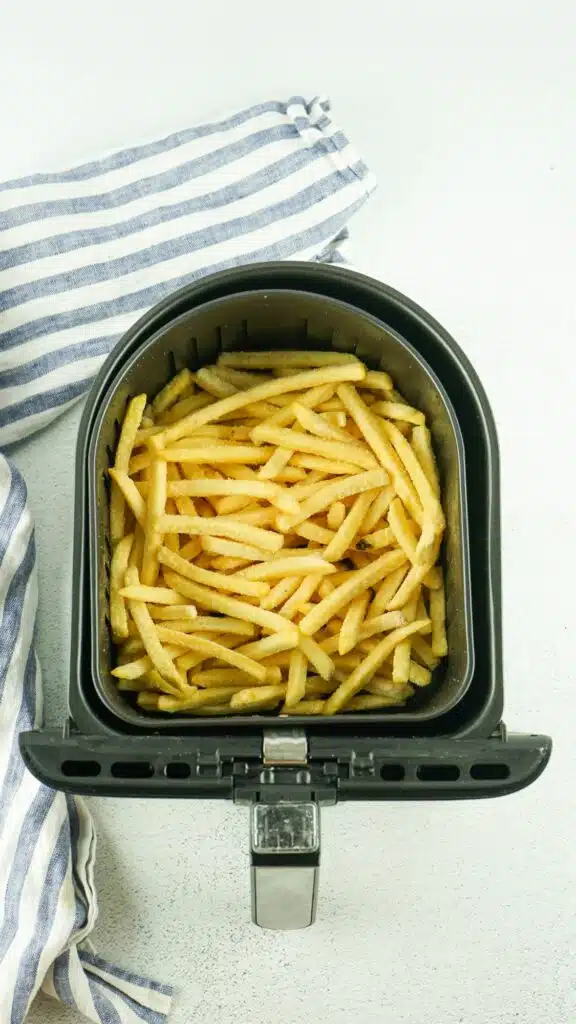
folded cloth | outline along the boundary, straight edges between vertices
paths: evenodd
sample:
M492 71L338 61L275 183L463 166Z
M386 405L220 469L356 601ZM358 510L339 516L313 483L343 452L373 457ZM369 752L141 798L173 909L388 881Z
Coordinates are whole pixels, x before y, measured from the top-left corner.
M0 184L0 445L14 442L44 426L82 396L117 339L148 308L175 289L208 273L248 262L277 259L338 261L348 219L374 188L372 177L330 115L327 100L295 97L284 103L267 101L220 122L185 130L160 140L113 153L66 171L37 174ZM41 677L34 650L36 587L34 536L23 480L8 459L0 454L0 908L0 1022L20 1024L39 988L73 1006L88 1019L105 1024L162 1024L170 1007L170 988L113 966L96 956L87 938L98 915L93 876L95 838L91 818L82 800L46 789L27 772L18 752L18 733L41 722Z

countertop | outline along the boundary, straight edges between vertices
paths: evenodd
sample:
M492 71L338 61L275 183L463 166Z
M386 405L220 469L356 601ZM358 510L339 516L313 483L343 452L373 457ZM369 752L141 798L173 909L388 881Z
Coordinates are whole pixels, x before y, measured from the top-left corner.
M217 802L90 801L99 834L97 877L102 914L93 937L102 955L178 987L171 1024L349 1024L541 1024L568 1024L576 1018L573 838L576 827L572 746L576 696L574 665L574 426L575 142L574 5L554 0L545 5L497 0L369 5L229 3L143 5L132 0L49 5L24 0L3 10L0 69L3 133L1 175L46 168L192 124L268 97L328 93L335 115L378 177L380 190L351 224L350 258L357 267L414 297L450 330L474 362L493 405L501 444L506 720L511 730L551 733L556 744L551 764L536 785L513 797L487 802L346 805L325 811L319 922L308 931L282 934L261 932L249 924L246 811ZM39 652L44 672L47 721L56 722L64 715L68 661L74 448L79 408L13 453L28 482L37 528L40 579ZM30 1024L79 1024L76 1015L42 998L30 1013Z

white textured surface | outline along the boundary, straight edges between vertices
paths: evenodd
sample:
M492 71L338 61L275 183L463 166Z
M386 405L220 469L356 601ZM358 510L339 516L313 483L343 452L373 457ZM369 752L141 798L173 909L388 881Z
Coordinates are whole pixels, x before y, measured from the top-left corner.
M576 16L569 0L542 5L496 0L461 5L447 0L389 5L270 3L196 5L175 0L147 6L132 0L50 5L24 0L3 13L0 72L2 102L2 175L40 169L198 121L266 97L323 91L332 95L335 113L380 179L380 191L354 223L350 255L358 267L412 295L450 329L474 361L494 406L501 442L507 721L514 730L549 731L557 742L551 765L536 786L507 800L485 803L348 805L325 812L320 923L305 933L263 934L248 924L245 812L217 803L92 801L100 838L99 875L102 916L95 936L102 954L178 985L172 1024L348 1024L541 1024L572 1024L576 1016L573 845L575 772L572 755L574 714L573 587L560 576L570 561L574 575L574 499L557 482L571 445L574 462L574 247L576 211L573 106L576 87L573 44ZM40 644L50 722L64 710L69 636L73 452L78 412L18 449L16 459L27 478L37 521L41 585ZM31 1013L30 1024L80 1024L74 1015L43 999Z

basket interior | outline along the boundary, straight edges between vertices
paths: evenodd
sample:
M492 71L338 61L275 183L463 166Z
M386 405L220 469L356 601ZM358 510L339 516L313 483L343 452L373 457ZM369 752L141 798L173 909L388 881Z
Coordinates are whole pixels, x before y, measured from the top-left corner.
M394 718L394 722L428 722L452 709L466 692L473 674L473 654L468 531L463 438L451 404L437 376L407 341L375 318L345 303L308 293L284 291L246 292L216 300L185 313L151 337L127 360L102 399L90 436L88 473L91 642L93 684L109 712L125 723L157 729L181 727L183 731L211 723L205 718L146 715L119 692L111 675L112 649L108 616L110 545L108 525L109 478L106 470L111 464L127 400L143 390L153 397L181 367L193 369L213 363L221 352L276 349L333 350L354 353L371 368L386 370L409 402L427 414L440 473L447 525L443 548L446 584L448 655L434 675L431 685L419 691L405 708L338 716L324 722L349 722L359 718ZM235 728L267 717L260 715L214 720ZM273 720L294 725L298 718L278 719Z

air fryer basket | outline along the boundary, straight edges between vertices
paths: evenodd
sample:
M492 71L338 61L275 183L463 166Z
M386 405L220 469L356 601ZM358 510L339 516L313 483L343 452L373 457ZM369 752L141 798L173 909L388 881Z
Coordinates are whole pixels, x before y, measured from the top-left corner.
M254 292L218 299L186 313L150 337L110 382L92 430L88 459L88 514L92 632L92 677L100 698L110 712L126 723L153 728L187 729L210 728L211 719L169 715L146 715L119 692L110 673L113 667L108 618L108 589L110 546L108 535L109 465L128 398L145 390L153 396L184 365L192 369L214 362L222 351L259 349L335 349L356 354L372 368L389 370L397 386L413 405L425 411L431 428L441 476L447 522L444 546L449 654L429 688L419 691L417 700L393 715L400 721L427 721L447 712L457 703L470 683L473 667L472 619L470 606L468 525L463 440L451 403L439 380L409 343L374 318L346 304L299 292ZM251 719L230 715L229 728L246 728ZM293 727L299 720L293 716L276 720L279 727ZM334 726L355 716L335 716ZM271 716L257 716L269 724Z
M192 283L151 310L119 342L100 373L87 401L78 439L69 700L70 715L62 730L39 730L21 735L20 748L31 771L48 785L69 791L106 795L213 797L268 804L315 801L464 798L500 795L522 788L538 777L550 757L549 737L508 734L503 724L498 451L492 415L478 377L455 342L425 311L389 287L340 267L288 262L243 266ZM212 361L220 349L286 345L349 348L374 366L383 361L409 399L429 413L440 463L449 524L445 548L448 583L450 645L455 656L421 704L394 714L339 716L333 719L304 719L281 726L277 719L254 716L242 723L188 719L182 723L135 715L110 687L107 631L102 622L106 605L106 553L103 480L115 440L114 426L133 390L156 391L177 368L170 352L194 365ZM265 302L286 309L285 335L270 337ZM338 300L340 329L333 331L330 300ZM228 299L236 314L223 316L215 300ZM207 314L206 330L189 329ZM259 296L261 318L256 321L253 296ZM288 292L299 293L297 310Z

